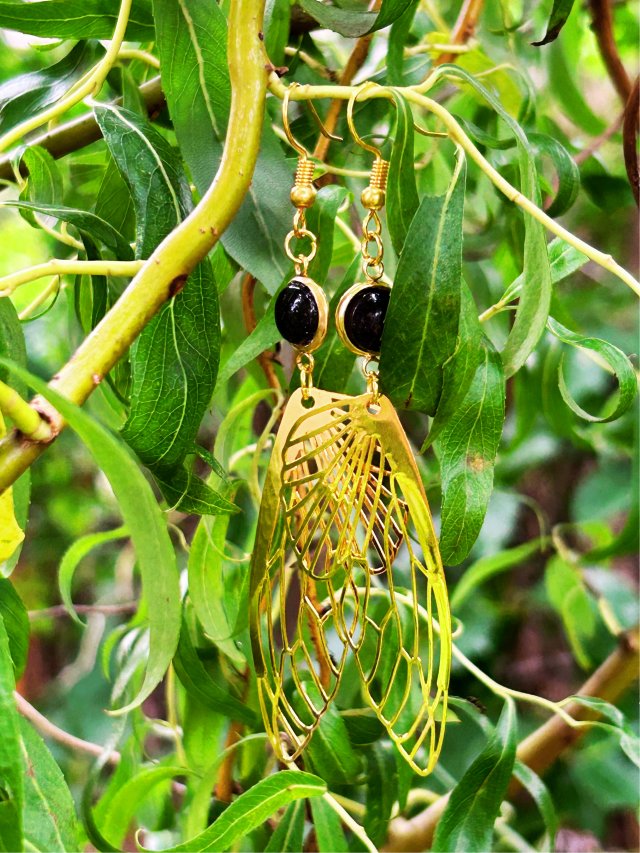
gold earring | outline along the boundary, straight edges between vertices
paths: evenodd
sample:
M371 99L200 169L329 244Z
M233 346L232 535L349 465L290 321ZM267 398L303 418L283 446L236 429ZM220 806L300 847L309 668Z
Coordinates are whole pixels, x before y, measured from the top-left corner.
M276 756L285 763L299 758L332 702L340 705L340 688L346 679L351 690L356 676L363 702L371 708L404 759L422 776L435 767L444 737L451 656L451 623L444 574L426 496L409 443L390 401L378 392L376 371L367 370L367 393L355 397L314 388L310 380L291 395L278 430L265 480L251 565L250 600L250 635L263 720ZM382 256L366 268L367 286L378 283ZM370 207L374 224L378 213Z

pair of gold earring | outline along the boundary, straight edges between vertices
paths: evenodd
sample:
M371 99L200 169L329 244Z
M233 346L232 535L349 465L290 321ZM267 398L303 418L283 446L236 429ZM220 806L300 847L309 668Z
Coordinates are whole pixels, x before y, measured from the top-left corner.
M306 212L314 201L313 166L304 148L295 141L288 126L288 89L283 102L283 123L287 137L300 156L291 198L296 210L293 229L286 238L286 253L295 265L295 276L276 298L276 319L281 332L297 351L302 384L289 398L274 444L264 485L251 566L250 601L250 632L262 717L276 756L285 763L299 758L331 706L358 707L353 692L358 690L365 707L416 773L427 775L435 766L444 738L451 657L451 622L444 574L426 495L406 436L391 402L379 392L377 372L370 364L379 356L382 325L390 291L383 281L383 251L379 213L384 204L388 165L377 150L360 139L353 125L353 108L360 89L348 104L347 118L355 140L376 155L369 186L361 194L366 213L361 247L365 280L344 293L335 320L340 338L351 351L365 357L366 393L355 397L312 387L313 351L320 345L327 328L328 305L323 291L307 274L317 248L316 237L307 229ZM311 246L308 254L292 252L292 242L307 237Z
M294 137L289 126L288 113L290 89L287 89L283 100L283 125L288 141L300 154L290 199L296 208L293 227L285 239L285 251L294 264L296 275L278 295L275 306L276 325L281 334L298 352L298 362L304 378L311 375L313 363L312 353L319 348L325 337L328 324L328 301L322 288L307 275L308 267L317 250L317 238L306 226L306 211L313 205L316 195L313 179L315 165L304 148ZM368 186L361 193L361 202L366 211L361 245L362 265L365 281L353 285L340 299L335 318L337 332L344 345L355 354L366 358L364 369L369 382L373 383L375 371L369 370L369 363L379 357L384 321L390 298L390 288L382 279L384 275L382 229L379 213L384 206L389 165L378 149L366 143L356 131L353 119L355 96L348 103L347 118L349 128L356 142L375 156ZM292 251L293 241L306 238L311 242L309 254ZM372 244L375 253L369 252ZM313 110L322 129L322 124Z

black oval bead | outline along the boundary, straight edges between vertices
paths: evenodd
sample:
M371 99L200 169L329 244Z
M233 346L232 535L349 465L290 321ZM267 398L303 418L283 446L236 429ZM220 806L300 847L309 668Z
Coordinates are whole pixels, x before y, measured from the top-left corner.
M314 295L308 285L294 277L289 283L278 295L275 306L275 321L278 329L283 338L294 346L302 347L306 346L312 342L318 330L319 322L319 309Z
M348 302L344 316L344 330L351 343L358 349L373 354L379 354L380 350L384 323L390 296L390 289L382 285L372 285L358 291Z

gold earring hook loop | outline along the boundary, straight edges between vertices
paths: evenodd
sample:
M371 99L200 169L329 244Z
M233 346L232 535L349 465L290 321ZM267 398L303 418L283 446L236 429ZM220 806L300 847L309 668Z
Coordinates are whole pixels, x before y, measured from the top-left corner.
M290 126L288 114L291 91L301 85L296 82L292 82L285 90L282 105L282 121L285 134L289 143L298 153L303 159L310 159L310 154L306 149L293 135ZM322 135L334 141L343 141L342 137L332 133L325 127L314 105L311 101L306 101L306 104L311 111L314 119Z
M349 130L355 141L359 146L373 154L374 154L378 161L383 159L380 149L373 145L364 141L357 131L355 127L353 116L353 110L356 102L361 94L367 89L377 85L371 81L366 81L358 87L356 91L351 96L347 105L347 121Z

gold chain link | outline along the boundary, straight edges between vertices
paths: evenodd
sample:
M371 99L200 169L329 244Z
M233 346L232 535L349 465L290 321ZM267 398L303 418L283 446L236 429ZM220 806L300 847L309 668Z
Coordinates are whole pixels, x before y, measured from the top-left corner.
M363 223L363 235L361 243L361 250L363 262L362 267L363 272L367 279L374 282L379 280L382 276L384 272L383 256L384 252L382 240L382 228L380 218L375 210L369 209ZM369 252L369 246L371 243L375 244L376 251L375 256ZM370 228L372 221L374 225L373 229Z

